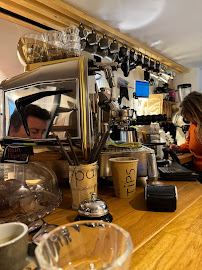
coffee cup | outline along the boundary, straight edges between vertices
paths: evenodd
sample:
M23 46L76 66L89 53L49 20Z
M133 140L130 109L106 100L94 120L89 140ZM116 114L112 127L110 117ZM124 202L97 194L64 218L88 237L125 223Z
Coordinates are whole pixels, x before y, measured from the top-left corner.
M99 40L99 36L98 35L94 29L92 29L92 32L87 36L87 40L89 44L89 45L93 45L97 44Z
M112 53L111 54L110 49L108 49L108 56L107 54L106 58L113 62L116 61L116 60L118 56L118 52L116 53Z
M87 34L87 31L81 22L78 28L79 30L79 35L81 39L81 40L86 38Z
M110 53L118 53L120 48L118 43L115 38L112 43L110 45Z
M24 224L19 222L10 222L12 223L8 223L0 224L0 269L7 270L22 270L23 267L25 263L25 259L27 254L28 244L28 229L27 225Z
M136 64L137 66L141 66L142 64L142 53L139 51L138 50Z
M88 41L86 41L86 45L84 51L89 52L89 53L94 55L95 54L96 54L98 47L98 45L97 44L91 45L90 45Z
M143 57L142 69L146 70L148 67L149 59L148 55L145 54L144 59Z
M114 188L115 193L116 197L123 198L121 199L127 198L125 199L133 198L135 195L136 186L137 174L138 159L130 157L120 157L118 158L110 158L109 160L111 168Z
M81 45L81 52L83 49L84 51L86 47L86 43L87 43L85 39L81 39L80 43Z
M154 69L154 59L152 58L151 57L149 63L148 67L148 71L153 71Z
M110 45L110 42L106 35L104 34L102 38L100 40L99 45L100 49L105 50L103 49L108 49Z
M103 58L107 56L108 54L108 49L101 49L100 45L99 47L98 45L97 52L93 55L99 56L97 57Z
M120 60L127 56L127 53L128 49L126 44L123 44L119 51L119 58Z
M156 61L155 68L154 67L153 72L159 73L160 69L160 63L157 59Z

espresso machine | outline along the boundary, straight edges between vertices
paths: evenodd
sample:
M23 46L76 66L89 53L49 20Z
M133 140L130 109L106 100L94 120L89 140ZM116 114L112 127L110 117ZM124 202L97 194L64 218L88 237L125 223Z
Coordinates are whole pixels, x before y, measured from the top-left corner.
M85 57L77 57L73 58L58 60L47 62L37 63L30 65L29 64L30 70L0 83L0 92L2 96L0 107L2 111L2 118L0 132L0 140L17 139L15 138L10 138L9 133L10 118L15 108L17 108L20 114L20 106L25 106L29 103L33 103L50 112L51 118L49 122L48 120L46 131L44 134L43 141L47 142L51 140L51 136L55 134L62 140L67 138L67 134L71 135L72 139L80 143L84 157L86 157L94 143L92 139L92 136L94 128L92 121L92 113L89 100L88 77L88 59ZM26 122L22 121L26 130L27 129ZM26 138L27 141L32 139Z
M116 103L116 102L109 94L105 88L101 88L98 95L99 99L98 104L98 115L100 115L98 125L100 128L101 133L107 131L105 130L110 130L110 140L113 140L116 144L123 143L132 143L137 142L137 134L135 128L132 126L138 121L133 118L134 111L129 108L125 107L120 108ZM146 146L140 144L138 148L127 147L121 148L119 147L115 148L111 148L106 145L105 149L103 149L100 155L98 163L99 163L99 177L104 178L110 181L112 175L110 166L109 159L113 157L132 157L138 158L137 179L139 182L146 181L148 177L148 154L154 154L154 150Z

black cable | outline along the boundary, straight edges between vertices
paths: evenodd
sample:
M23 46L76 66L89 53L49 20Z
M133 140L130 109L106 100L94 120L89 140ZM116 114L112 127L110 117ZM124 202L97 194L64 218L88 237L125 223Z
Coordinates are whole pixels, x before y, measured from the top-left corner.
M45 25L39 23L33 20L27 18L16 13L10 11L6 9L0 7L0 13L2 13L11 17L15 18L19 20L30 24L36 26L45 30L56 30L52 28Z

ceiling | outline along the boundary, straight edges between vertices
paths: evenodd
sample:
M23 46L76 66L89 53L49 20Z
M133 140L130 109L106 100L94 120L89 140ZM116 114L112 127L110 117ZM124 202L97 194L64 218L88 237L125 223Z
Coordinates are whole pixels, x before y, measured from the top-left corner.
M161 54L187 68L187 69L198 68L202 68L202 15L201 17L202 4L202 0L136 0L83 0L63 0L63 1L102 22L118 30L128 36L142 43ZM149 52L148 56L152 56Z

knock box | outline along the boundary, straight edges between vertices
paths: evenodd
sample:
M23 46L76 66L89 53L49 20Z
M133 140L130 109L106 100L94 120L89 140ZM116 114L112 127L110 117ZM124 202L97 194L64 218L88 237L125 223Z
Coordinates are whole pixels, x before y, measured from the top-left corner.
M152 211L167 212L172 212L176 210L177 204L177 197L178 199L177 191L177 187L173 185L161 185L156 184L152 185L147 185L145 188L144 192L145 196L145 200L147 201L147 206L148 210Z

